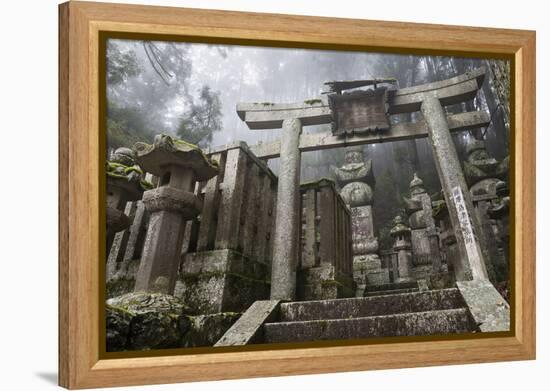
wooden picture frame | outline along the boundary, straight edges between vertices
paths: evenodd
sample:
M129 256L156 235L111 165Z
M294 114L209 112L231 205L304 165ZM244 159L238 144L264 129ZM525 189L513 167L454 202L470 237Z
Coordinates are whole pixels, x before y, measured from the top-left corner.
M530 31L282 15L70 1L59 6L59 338L59 385L72 389L82 388L184 382L193 381L304 374L531 359L535 358L535 41L535 32ZM263 350L107 359L101 357L99 346L100 330L104 322L99 303L101 297L98 260L102 252L100 222L102 147L100 139L99 63L100 35L104 31L187 37L204 42L246 42L258 45L363 50L375 51L500 57L512 60L511 135L514 141L513 184L511 191L514 201L512 211L514 221L510 247L514 258L512 275L515 288L512 297L512 331L505 336L420 342L396 341L388 343Z

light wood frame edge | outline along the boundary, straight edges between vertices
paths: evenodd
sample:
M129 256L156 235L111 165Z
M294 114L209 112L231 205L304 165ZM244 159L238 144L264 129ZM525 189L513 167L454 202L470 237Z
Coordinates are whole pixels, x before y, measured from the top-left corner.
M311 17L81 2L70 2L59 5L59 348L59 384L70 389L83 388L302 374L515 360L535 359L535 32L527 31ZM98 343L98 221L98 161L99 147L97 139L98 120L97 77L98 33L102 30L142 32L201 36L390 47L510 54L515 58L515 165L515 279L515 337L318 348L122 359L99 360Z

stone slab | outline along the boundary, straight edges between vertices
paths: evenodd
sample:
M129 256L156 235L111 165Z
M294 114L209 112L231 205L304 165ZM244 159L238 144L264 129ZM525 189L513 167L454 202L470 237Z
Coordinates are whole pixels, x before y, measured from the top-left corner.
M294 322L268 323L264 325L265 342L270 343L297 342L328 340L341 340L375 338L380 337L438 335L445 335L459 333L468 333L476 331L475 324L471 318L468 309L456 309L378 316L347 319L318 320Z
M385 296L379 296L356 298L285 303L281 304L281 320L285 322L296 321L301 321L354 318L405 313L464 308L465 304L458 290L456 288L442 290L389 295Z
M489 280L473 280L471 281L457 281L456 285L463 297L466 304L478 326L482 332L510 331L510 306L498 292Z
M261 341L263 337L261 334L262 330L262 326L265 322L277 320L280 300L264 300L254 302L244 314L240 318L219 340L214 346L239 346Z

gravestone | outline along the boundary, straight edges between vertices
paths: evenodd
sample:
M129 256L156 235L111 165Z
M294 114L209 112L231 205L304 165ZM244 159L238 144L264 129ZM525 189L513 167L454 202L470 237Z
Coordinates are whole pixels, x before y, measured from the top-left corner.
M412 261L417 271L416 279L427 278L432 272L437 273L441 272L441 257L439 247L439 238L433 217L432 202L431 198L426 191L422 180L414 172L414 176L410 184L410 198L404 197L405 206L409 219L409 225L411 229Z
M488 210L500 203L500 198L497 194L497 186L504 186L503 180L507 180L508 172L508 157L500 162L489 155L486 149L484 141L470 138L466 146L467 159L464 163L464 174L469 187L473 203L475 208L476 218L479 219L486 245L487 256L486 265L490 278L493 282L498 281L504 281L508 279L508 273L507 260L505 257L503 249L498 249L497 231L498 229L497 222L489 216Z
M367 285L381 285L389 282L389 272L387 268L383 268L378 253L379 246L377 238L374 233L374 226L372 209L373 191L375 184L371 158L365 162L362 147L355 147L346 149L345 163L341 168L332 167L332 172L341 188L340 193L342 197L351 210L353 253L353 275L356 285L356 296L361 297Z

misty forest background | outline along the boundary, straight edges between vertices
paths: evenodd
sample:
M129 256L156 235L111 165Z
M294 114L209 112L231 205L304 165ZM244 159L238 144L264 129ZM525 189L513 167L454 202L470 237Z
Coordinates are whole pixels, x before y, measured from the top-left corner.
M107 52L107 155L120 146L130 147L137 141L151 142L157 133L169 134L206 148L219 146L238 140L246 141L250 145L280 138L280 130L249 130L238 117L235 110L237 102L271 102L278 103L302 101L316 97L323 91L323 83L328 81L395 77L400 88L445 79L483 65L489 66L488 60L450 57L420 56L276 48L123 40L108 40ZM382 249L390 246L388 234L393 217L403 213L403 196L408 194L408 187L415 171L422 178L429 194L437 193L441 188L427 138L365 146L365 156L373 160L373 168L376 179L374 209L374 216ZM469 137L485 138L489 153L499 160L509 154L509 122L490 79L487 76L481 92L473 102L447 107L448 112L486 110L493 119L488 128L481 131L455 133L454 138L460 158L465 160L465 146ZM330 176L330 165L343 165L344 149L302 153L302 182ZM419 112L411 115L392 116L392 122L418 120ZM330 131L330 125L304 127L305 132ZM274 172L278 172L278 160L274 159L268 163Z

